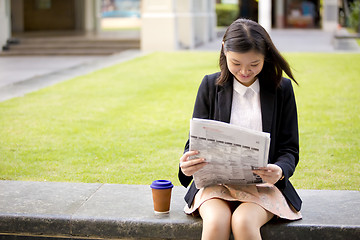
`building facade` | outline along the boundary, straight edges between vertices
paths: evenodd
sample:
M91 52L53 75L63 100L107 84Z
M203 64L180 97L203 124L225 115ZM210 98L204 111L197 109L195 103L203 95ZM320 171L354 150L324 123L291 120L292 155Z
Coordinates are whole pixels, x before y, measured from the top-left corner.
M166 50L191 49L212 40L216 37L216 23L215 8L216 0L135 0L140 1L141 29L141 45L143 50ZM102 8L107 0L0 0L0 51L6 48L9 41L18 34L32 32L45 32L49 31L85 33L97 33L102 29L100 24ZM256 14L260 23L268 30L272 28L318 28L328 31L335 31L338 25L338 0L251 0L238 0L239 4L243 5L240 12L244 13ZM245 8L252 1L253 3L250 12Z
M6 48L8 40L24 33L53 32L75 32L79 33L96 32L100 30L100 12L101 4L100 0L0 0L0 45L2 49Z
M325 31L332 31L336 30L338 24L339 4L338 0L258 0L256 4L254 0L247 1L243 0L240 0L240 13L249 13L255 14L254 11L248 11L247 8L252 9L256 8L257 3L259 8L255 10L256 16L249 17L252 18L256 17L263 26L264 24L266 29L277 28L288 28L321 29ZM252 4L248 3L252 1Z

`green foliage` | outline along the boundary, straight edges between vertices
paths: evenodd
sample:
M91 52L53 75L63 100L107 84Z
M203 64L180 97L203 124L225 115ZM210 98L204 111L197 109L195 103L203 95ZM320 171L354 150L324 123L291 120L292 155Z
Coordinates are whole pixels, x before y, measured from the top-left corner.
M218 53L190 52L178 52L174 53L155 53L69 80L27 95L0 103L0 179L34 181L93 182L129 184L149 184L155 179L168 179L179 185L177 175L179 159L188 136L189 123L197 90L203 75L218 71ZM294 86L298 107L300 134L300 161L292 181L297 188L310 189L346 189L359 190L360 182L360 119L359 70L360 54L292 54L284 55L293 67L295 76L300 86Z
M238 5L234 4L216 4L217 23L218 26L229 26L233 21L237 19L239 13L239 9Z
M348 21L349 21L350 27L354 29L355 31L359 32L360 24L360 1L358 0L353 1L355 2L350 3L350 13Z

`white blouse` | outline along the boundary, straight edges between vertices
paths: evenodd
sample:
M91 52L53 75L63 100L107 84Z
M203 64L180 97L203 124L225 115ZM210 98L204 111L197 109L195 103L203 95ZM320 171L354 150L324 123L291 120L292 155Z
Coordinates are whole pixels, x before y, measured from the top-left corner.
M251 86L247 87L239 83L234 77L233 86L233 94L231 114L230 123L255 130L262 131L262 121L260 99L260 89L259 80L257 79Z

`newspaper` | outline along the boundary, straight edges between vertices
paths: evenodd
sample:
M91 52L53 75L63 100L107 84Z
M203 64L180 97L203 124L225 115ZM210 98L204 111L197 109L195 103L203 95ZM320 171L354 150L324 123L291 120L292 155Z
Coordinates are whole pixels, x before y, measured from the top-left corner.
M190 120L190 150L196 150L200 153L192 158L205 158L208 164L198 171L193 176L196 187L200 189L207 186L219 184L238 184L242 185L263 183L263 180L251 171L255 169L266 166L268 162L268 158L270 142L270 134L245 128L222 122L212 120L198 119L195 118Z

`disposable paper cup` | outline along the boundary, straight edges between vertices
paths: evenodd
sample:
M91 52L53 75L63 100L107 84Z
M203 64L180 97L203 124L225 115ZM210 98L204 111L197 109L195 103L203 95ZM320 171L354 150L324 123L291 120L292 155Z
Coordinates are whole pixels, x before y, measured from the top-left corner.
M165 214L169 213L170 209L171 193L173 186L174 185L170 182L172 181L164 180L157 180L153 181L150 187L152 188L152 194L155 214Z

